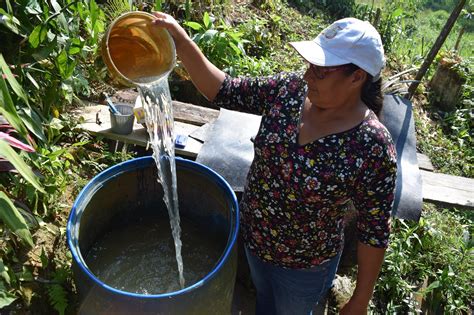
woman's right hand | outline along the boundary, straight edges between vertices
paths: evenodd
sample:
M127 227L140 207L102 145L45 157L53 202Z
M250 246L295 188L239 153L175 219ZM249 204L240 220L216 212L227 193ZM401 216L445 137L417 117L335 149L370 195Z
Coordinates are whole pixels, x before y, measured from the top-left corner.
M168 31L173 38L176 46L180 45L184 41L191 40L184 29L181 26L175 19L175 18L168 14L161 12L153 12L153 15L157 18L152 22L159 27L162 27L168 30Z

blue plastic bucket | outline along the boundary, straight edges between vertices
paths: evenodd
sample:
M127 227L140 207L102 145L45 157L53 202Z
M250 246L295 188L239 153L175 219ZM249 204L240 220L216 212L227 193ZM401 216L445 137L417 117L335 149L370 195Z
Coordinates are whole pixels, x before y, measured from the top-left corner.
M96 277L87 266L84 258L86 253L110 225L114 218L128 212L162 205L158 211L167 211L162 200L163 190L157 180L156 167L152 157L144 157L127 161L105 170L92 179L79 194L73 206L67 225L67 242L73 258L73 270L80 301L78 314L230 314L237 266L237 250L236 243L239 223L237 198L231 188L222 177L207 167L198 163L176 157L176 166L178 185L179 208L181 217L204 222L211 228L218 228L227 242L220 257L210 272L199 281L181 290L163 294L147 295L128 292L113 288Z

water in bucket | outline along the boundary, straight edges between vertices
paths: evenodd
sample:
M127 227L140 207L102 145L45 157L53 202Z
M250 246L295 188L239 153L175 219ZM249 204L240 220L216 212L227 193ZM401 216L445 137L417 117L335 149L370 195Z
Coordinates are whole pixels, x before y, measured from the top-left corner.
M176 275L176 261L174 257L174 242L170 228L169 220L166 216L162 215L157 217L142 217L131 222L116 223L113 229L107 233L95 243L89 251L86 258L89 267L97 277L112 287L129 292L143 294L159 294L177 291L182 288ZM183 246L183 257L190 267L183 271L188 286L197 282L211 271L220 254L225 246L225 240L217 230L213 231L187 218L181 221ZM208 231L202 234L203 229Z
M164 201L168 210L172 236L174 240L176 261L178 267L180 288L184 288L185 284L183 261L181 253L182 243L180 237L181 232L178 202L173 129L174 123L171 99L168 82L168 76L175 65L176 58L174 43L167 31L152 24L154 17L150 14L142 12L129 12L116 19L110 26L102 44L102 54L113 78L119 84L138 87L145 113L145 120L155 161L158 171L158 181L162 184L164 192Z

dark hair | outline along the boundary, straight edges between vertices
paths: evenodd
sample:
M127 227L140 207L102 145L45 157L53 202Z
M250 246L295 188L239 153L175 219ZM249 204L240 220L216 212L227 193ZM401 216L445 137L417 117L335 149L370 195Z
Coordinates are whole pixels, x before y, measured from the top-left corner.
M371 109L378 117L383 107L383 94L381 89L382 85L382 78L372 83L373 76L367 73L367 78L362 88L361 95L362 100L367 106L370 110ZM349 69L345 72L349 75L358 69L361 69L357 65L349 64Z

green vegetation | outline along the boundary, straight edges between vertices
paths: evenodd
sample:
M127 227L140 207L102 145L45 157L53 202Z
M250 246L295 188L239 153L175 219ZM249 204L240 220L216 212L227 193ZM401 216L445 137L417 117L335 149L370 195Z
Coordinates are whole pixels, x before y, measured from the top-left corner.
M395 42L394 52L397 56L404 58L404 62L413 62L418 60L424 56L431 47L445 23L452 10L458 1L451 0L443 1L411 0L383 1L357 0L356 12L360 11L368 7L374 10L378 8L382 9L382 14L390 15L397 18L393 26L394 33L400 39ZM474 49L474 38L472 18L472 4L468 4L461 14L458 20L443 46L442 50L453 50L460 31L463 26L468 31L464 33L458 52L462 57L472 57L472 53Z
M5 0L0 8L0 113L9 123L0 127L0 158L0 309L20 313L28 309L33 313L75 313L75 289L70 270L71 261L64 239L66 219L74 198L91 177L112 164L132 157L131 153L112 153L106 142L83 133L70 115L75 106L82 106L81 99L98 100L102 91L113 89L106 84L108 78L99 55L100 38L109 20L131 7L128 0L88 1L58 0L49 2L36 0L23 1ZM434 41L456 1L452 0L356 1L351 0L317 1L313 4L302 0L258 0L237 4L230 1L158 1L136 2L133 9L149 10L157 8L176 16L211 60L233 75L266 75L279 71L301 70L305 66L298 55L286 44L290 41L313 38L335 18L351 15L374 22L382 35L387 52L387 76L419 65ZM474 296L472 288L472 219L461 212L426 206L420 223L395 220L392 242L373 303L373 313L406 313L418 307L429 313L467 313ZM429 156L439 172L473 177L473 59L474 32L472 24L472 5L468 4L414 99L419 150ZM436 99L426 82L432 77L438 63L447 58L454 60L450 66L466 79L455 111L443 112L434 106ZM464 32L455 53L450 52L456 44L462 28ZM181 78L187 78L185 72L178 66L177 72Z
M445 314L466 314L470 312L470 301L474 295L474 289L471 284L474 275L472 249L473 245L472 241L473 223L472 219L457 211L449 210L439 210L429 204L425 204L423 216L418 223L399 220L394 220L391 244L386 254L385 262L375 292L373 309L375 313L384 314L405 314L416 309L428 314L438 312Z
M50 5L42 1L7 3L0 10L1 18L0 35L2 42L0 58L0 112L10 125L2 125L1 132L16 131L10 134L28 145L32 149L18 154L4 140L0 140L0 154L2 166L0 176L1 245L0 308L19 309L33 307L36 313L51 313L53 309L63 315L68 306L72 308L72 282L69 257L65 247L65 223L72 199L92 175L127 157L109 152L106 144L99 140L94 140L74 127L78 123L72 120L68 113L81 97L89 97L96 93L92 84L100 79L101 69L94 66L99 46L99 36L104 30L104 14L94 1L81 2L77 1L54 2Z
M474 119L474 90L473 85L474 81L474 77L471 72L473 68L474 60L472 56L467 59L461 60L456 54L450 53L444 53L439 56L438 61L442 59L444 63L449 63L450 69L457 72L460 76L466 80L462 87L459 102L454 110L445 112L435 106L437 101L435 93L428 94L428 101L415 109L417 116L416 125L418 137L418 145L420 150L429 156L433 164L440 172L445 173L473 178L474 176L474 139L473 135Z

